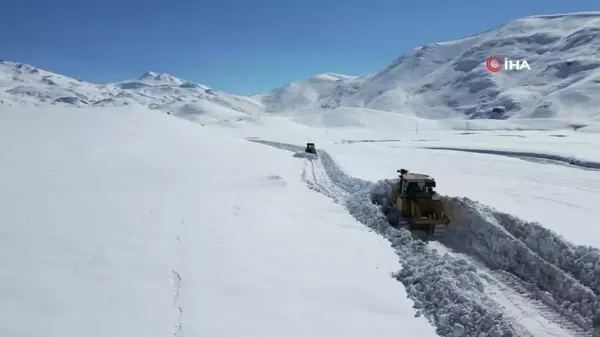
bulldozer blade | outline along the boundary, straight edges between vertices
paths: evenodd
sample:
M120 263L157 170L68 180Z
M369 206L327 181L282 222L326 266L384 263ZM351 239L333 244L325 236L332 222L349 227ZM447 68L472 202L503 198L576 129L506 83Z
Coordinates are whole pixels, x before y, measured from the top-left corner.
M446 233L448 229L448 226L444 224L442 225L436 225L432 237L434 238L438 238L443 237Z
M397 223L397 227L405 227L409 226L409 224L407 220L400 219Z

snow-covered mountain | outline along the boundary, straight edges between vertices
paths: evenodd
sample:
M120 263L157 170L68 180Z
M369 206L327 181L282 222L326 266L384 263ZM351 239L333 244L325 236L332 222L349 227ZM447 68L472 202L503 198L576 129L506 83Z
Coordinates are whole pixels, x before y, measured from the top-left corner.
M97 85L39 69L33 66L19 63L0 61L0 103L12 105L38 106L51 105L65 105L83 107L104 107L137 104L160 110L177 116L198 121L208 121L216 116L220 119L226 116L233 118L246 118L264 110L261 103L248 97L233 95L165 74L148 72L136 79L101 85Z
M332 73L324 73L300 81L289 83L281 87L262 94L256 95L252 97L264 103L267 111L272 112L291 111L318 106L321 102L325 101L339 90L339 87L357 78L355 77Z
M230 94L168 75L149 72L136 79L102 85L96 85L44 71L28 65L6 62L0 63L0 103L29 105L58 104L81 106L112 106L140 104L192 120L203 121L214 119L246 119L261 113L291 113L302 115L338 108L363 108L433 119L458 118L479 118L502 119L515 117L575 119L600 122L600 98L593 94L600 90L600 12L589 12L522 18L483 33L458 40L431 44L407 52L384 69L359 77L327 73L292 83L264 93L248 97ZM514 60L526 60L532 69L519 71L505 69L495 74L487 70L486 61L491 55Z
M397 59L385 69L358 78L331 78L328 82L311 79L293 83L255 97L273 110L308 108L362 107L438 119L460 115L478 118L537 117L579 117L600 120L599 100L596 94L600 88L600 13L576 13L561 15L528 17L511 22L492 30L459 40L430 44L408 52ZM489 72L486 67L486 60L494 55L513 60L527 60L532 70ZM315 88L319 89L320 95L315 95Z
M53 73L25 64L2 61L0 61L0 103L9 104L36 105L57 104L67 104L79 106L85 106L112 96L117 93L109 88L107 88Z

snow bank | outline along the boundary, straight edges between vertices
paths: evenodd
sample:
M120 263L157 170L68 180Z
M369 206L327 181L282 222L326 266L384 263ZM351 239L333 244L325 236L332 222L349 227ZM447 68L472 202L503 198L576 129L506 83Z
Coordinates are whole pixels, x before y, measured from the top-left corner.
M574 245L555 233L542 226L538 223L528 222L506 213L500 212L489 207L485 210L494 216L497 222L509 233L517 239L524 243L528 248L545 260L571 275L584 285L592 289L596 294L600 294L600 250L592 247L579 245Z
M538 225L533 226L510 215L501 213L466 198L448 198L446 202L452 218L451 229L441 242L457 251L476 256L494 269L500 268L531 284L532 290L541 300L585 329L591 329L593 317L600 309L600 294L597 281L600 277L600 250L584 247L574 247L550 231ZM576 272L575 268L583 268Z

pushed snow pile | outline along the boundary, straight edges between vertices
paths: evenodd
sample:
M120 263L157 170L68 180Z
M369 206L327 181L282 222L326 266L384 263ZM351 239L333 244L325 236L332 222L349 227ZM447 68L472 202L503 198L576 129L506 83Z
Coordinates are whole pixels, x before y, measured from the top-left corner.
M513 216L496 211L491 208L465 198L448 198L446 203L452 218L451 229L441 241L448 247L477 257L492 268L506 271L529 283L532 292L536 293L542 301L571 320L584 329L591 329L594 316L600 309L600 250L593 248L573 245L549 230L537 224L525 222Z
M403 289L388 274L398 266L392 250L377 237L370 235L341 206L307 188L297 175L302 163L285 152L225 136L189 122L151 110L131 108L91 109L67 108L39 110L4 108L0 114L0 230L1 270L8 276L1 279L0 328L1 336L66 336L129 336L286 336L292 331L298 336L329 337L397 336L399 331L417 337L435 337L435 332L425 319L416 317Z

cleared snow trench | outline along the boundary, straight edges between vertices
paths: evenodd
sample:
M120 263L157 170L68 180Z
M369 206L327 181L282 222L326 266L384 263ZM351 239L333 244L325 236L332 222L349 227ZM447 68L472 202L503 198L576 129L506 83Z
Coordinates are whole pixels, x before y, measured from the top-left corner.
M447 199L453 215L453 228L441 242L433 242L428 245L413 239L408 231L392 227L384 213L385 207L376 206L371 200L389 200L391 186L385 181L374 183L347 176L325 151L318 151L319 158L302 154L304 148L293 145L257 140L252 141L295 152L294 156L307 158L301 175L309 187L326 195L343 204L356 219L390 240L400 258L403 268L393 276L405 285L408 294L414 301L417 315L424 314L437 329L440 336L477 336L481 334L495 336L591 336L595 317L600 311L600 250L590 247L574 246L552 232L537 224L528 223L467 199Z

